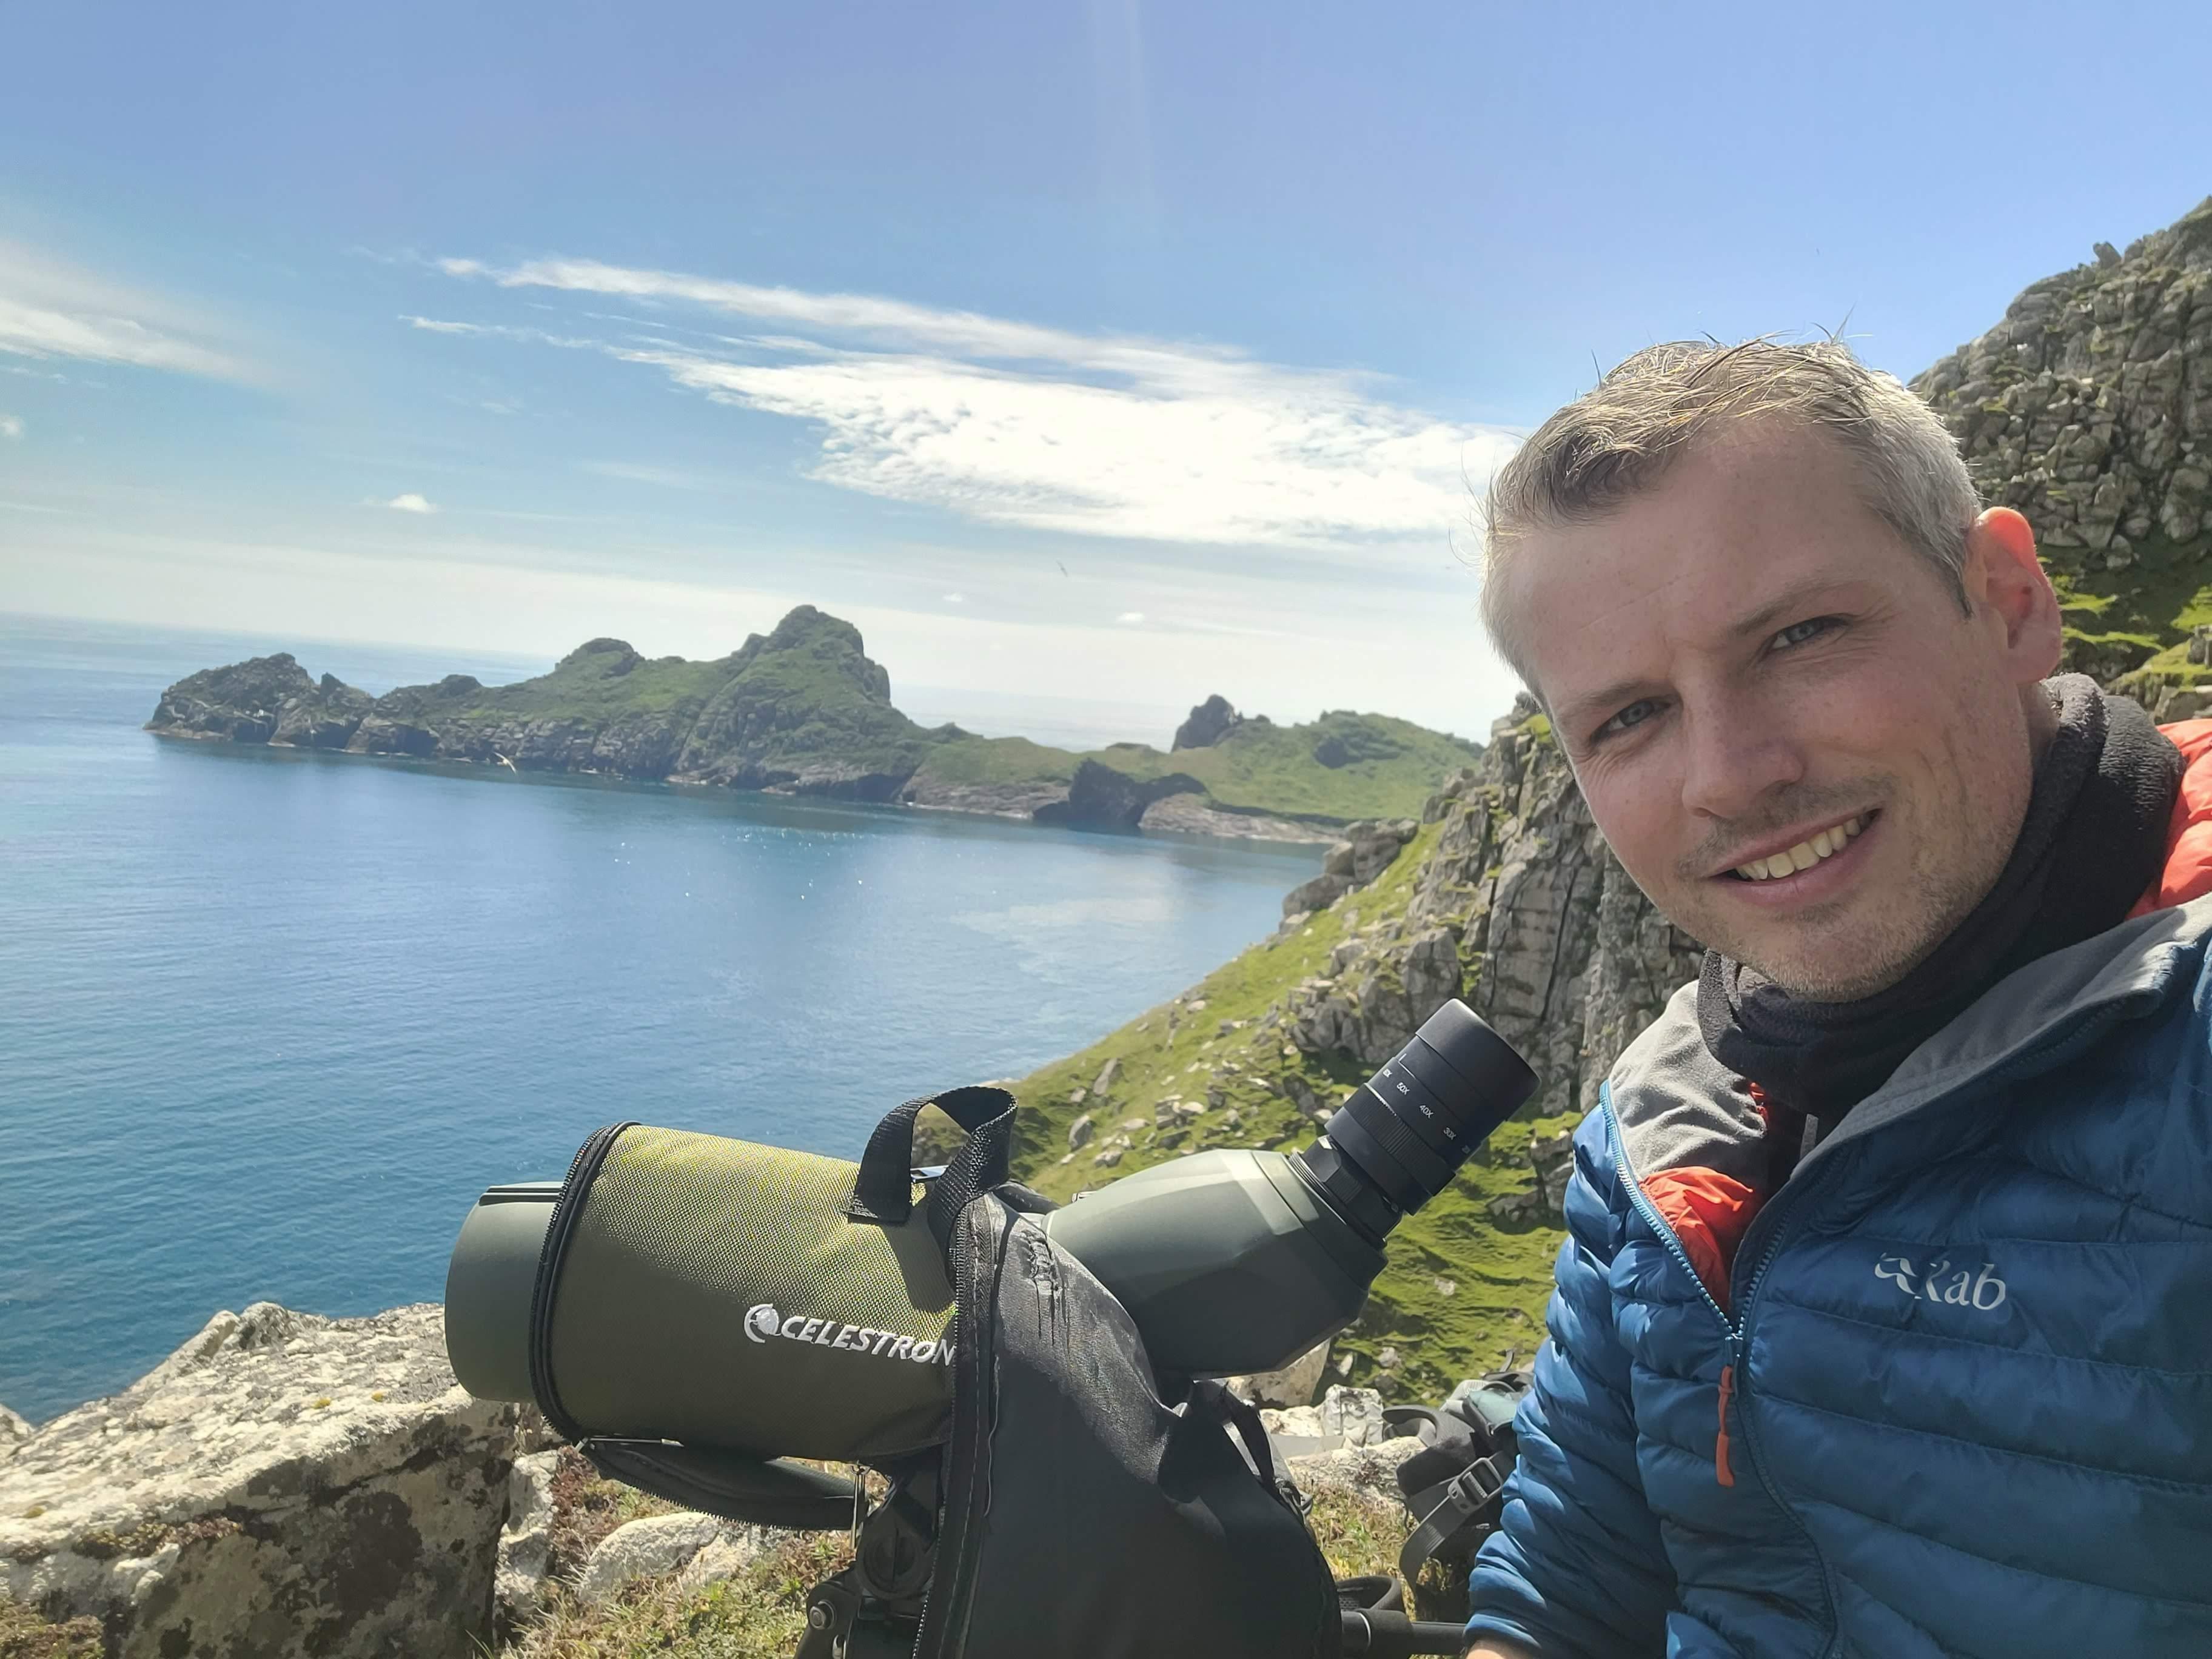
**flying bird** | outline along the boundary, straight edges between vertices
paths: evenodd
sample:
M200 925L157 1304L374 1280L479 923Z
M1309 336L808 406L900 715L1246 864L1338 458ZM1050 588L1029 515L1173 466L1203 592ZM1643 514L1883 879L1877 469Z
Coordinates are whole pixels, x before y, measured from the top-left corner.
M494 750L495 761L511 771L516 772L519 777L519 769L512 759Z

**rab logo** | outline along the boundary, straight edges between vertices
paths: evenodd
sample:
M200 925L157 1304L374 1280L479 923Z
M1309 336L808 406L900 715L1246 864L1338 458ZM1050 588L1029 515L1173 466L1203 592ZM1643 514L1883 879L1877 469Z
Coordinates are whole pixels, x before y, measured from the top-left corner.
M2003 1305L2008 1291L2005 1282L1995 1273L1994 1264L1984 1261L1977 1273L1962 1267L1955 1269L1948 1257L1931 1264L1923 1273L1911 1258L1899 1255L1881 1256L1873 1268L1875 1277L1894 1282L1908 1297L1990 1312Z
M772 1304L762 1304L749 1308L744 1318L744 1333L751 1342L764 1343L773 1337L920 1364L950 1364L954 1346L950 1337L939 1340L921 1339L799 1315L781 1316Z

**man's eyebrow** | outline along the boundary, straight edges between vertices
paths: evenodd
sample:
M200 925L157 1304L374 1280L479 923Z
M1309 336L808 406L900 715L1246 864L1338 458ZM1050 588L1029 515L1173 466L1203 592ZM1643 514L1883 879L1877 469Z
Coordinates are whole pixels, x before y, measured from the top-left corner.
M1808 606L1815 598L1832 594L1840 585L1832 575L1800 583L1754 611L1727 625L1726 632L1735 639L1774 632L1790 613Z
M1798 584L1753 611L1725 625L1725 634L1736 640L1771 633L1793 612L1805 609L1816 599L1836 594L1839 583L1830 575ZM1639 675L1618 681L1596 692L1563 700L1554 715L1559 724L1574 728L1592 714L1612 711L1626 705L1632 698L1651 693L1654 683Z

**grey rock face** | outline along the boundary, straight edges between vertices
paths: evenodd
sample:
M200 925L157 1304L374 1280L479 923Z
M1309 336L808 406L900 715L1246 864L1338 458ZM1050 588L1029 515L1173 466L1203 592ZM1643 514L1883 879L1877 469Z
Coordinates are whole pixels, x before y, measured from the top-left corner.
M1347 1445L1359 1446L1379 1443L1389 1437L1384 1425L1381 1396L1376 1389L1352 1388L1339 1384L1328 1387L1319 1407L1322 1432L1342 1436Z
M1140 828L1229 838L1293 842L1326 842L1340 833L1335 830L1257 813L1234 811L1206 805L1195 795L1179 793L1158 799L1145 807L1138 821Z
M2018 295L1998 326L1943 359L1911 382L1954 429L1985 500L2021 510L2036 527L2046 562L2059 573L2119 570L2133 563L2138 544L2154 535L2185 544L2207 533L2207 487L2212 477L2212 214L2209 200L2169 228L2141 239L2115 258L2100 244L2098 261L2034 283ZM2065 665L2107 678L2132 669L2147 652L2142 645L2111 639L2075 646Z
M1048 783L1000 784L947 782L932 776L926 769L902 786L896 797L902 804L918 808L981 813L1026 820L1032 819L1041 809L1065 803L1068 795L1065 786Z
M1284 1010L1291 1042L1307 1053L1342 1052L1369 1066L1386 1061L1447 999L1461 994L1528 1058L1540 1082L1526 1116L1588 1109L1613 1058L1697 969L1700 950L1655 911L1604 847L1556 746L1528 721L1535 705L1528 702L1498 724L1480 763L1455 775L1431 804L1429 821L1441 824L1403 915L1375 918L1339 945L1326 975L1294 990ZM1528 1200L1504 1200L1505 1221L1540 1219L1546 1206L1540 1182ZM1310 908L1311 884L1291 896L1298 908Z
M1177 750L1211 747L1242 723L1242 717L1224 697L1216 693L1193 709L1174 735L1171 749Z
M509 1475L506 1518L498 1540L495 1577L495 1624L498 1634L504 1639L544 1608L550 1586L551 1538L555 1517L554 1480L562 1457L557 1450L533 1453L516 1458Z
M289 652L194 673L168 688L145 728L160 735L266 743L276 734L288 702L315 696L317 684Z
M1306 1407L1310 1403L1324 1374L1331 1344L1327 1339L1280 1370L1224 1379L1225 1387L1249 1403L1263 1407L1283 1408Z
M1203 786L1195 779L1179 773L1142 781L1088 757L1079 763L1064 802L1041 807L1033 815L1039 823L1133 830L1139 827L1151 805L1164 798L1181 793L1203 793Z
M1371 1500L1382 1508L1377 1518L1384 1526L1403 1525L1405 1513L1396 1482L1397 1468L1421 1448L1417 1437L1401 1436L1358 1447L1347 1447L1285 1459L1285 1471L1298 1489L1310 1494L1328 1492L1342 1492Z
M25 1419L3 1405L0 1405L0 1463L3 1463L12 1457L21 1446L34 1431L32 1425Z
M96 1617L118 1659L165 1659L187 1653L268 1656L471 1656L491 1632L494 1574L520 1413L515 1406L475 1401L455 1384L445 1361L441 1310L420 1305L359 1320L322 1320L261 1303L238 1315L224 1314L125 1394L83 1406L37 1429L0 1468L0 1590L46 1618Z
M588 1605L599 1602L635 1580L678 1574L690 1566L702 1553L719 1547L723 1558L718 1577L727 1577L742 1569L767 1548L768 1534L761 1528L742 1527L708 1515L684 1512L632 1521L611 1532L594 1550L577 1581L577 1596Z
M286 699L270 740L276 744L331 750L343 750L374 703L368 694L325 674L313 690Z
M1347 894L1368 884L1393 863L1404 846L1417 836L1420 825L1413 819L1362 820L1346 826L1326 854L1322 873L1292 890L1283 900L1283 915L1286 917L1327 908Z

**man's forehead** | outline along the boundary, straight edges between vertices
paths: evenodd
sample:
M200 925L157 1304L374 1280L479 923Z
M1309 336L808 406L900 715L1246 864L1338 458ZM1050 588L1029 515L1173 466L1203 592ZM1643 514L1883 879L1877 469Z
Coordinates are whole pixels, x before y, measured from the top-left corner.
M1721 649L1792 620L1790 611L1841 586L1892 574L1911 556L1893 531L1863 503L1849 457L1814 434L1784 430L1748 433L1692 451L1647 489L1600 519L1531 529L1494 575L1504 582L1517 658L1537 694L1557 715L1633 675L1650 672L1677 648Z

